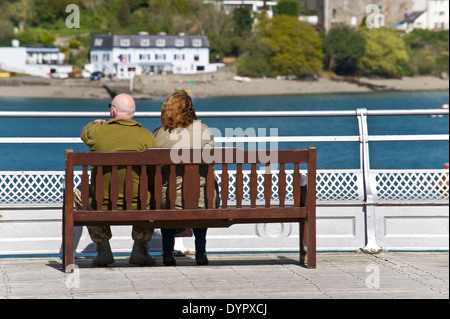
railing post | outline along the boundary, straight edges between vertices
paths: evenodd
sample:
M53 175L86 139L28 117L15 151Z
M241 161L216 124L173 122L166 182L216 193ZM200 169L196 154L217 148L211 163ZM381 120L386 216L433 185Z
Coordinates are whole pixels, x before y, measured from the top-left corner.
M377 253L382 249L378 244L376 238L376 224L375 215L374 198L370 181L370 167L369 146L367 118L367 108L358 108L356 111L359 127L360 145L360 167L363 173L364 189L364 206L366 226L366 246L362 250L369 253Z

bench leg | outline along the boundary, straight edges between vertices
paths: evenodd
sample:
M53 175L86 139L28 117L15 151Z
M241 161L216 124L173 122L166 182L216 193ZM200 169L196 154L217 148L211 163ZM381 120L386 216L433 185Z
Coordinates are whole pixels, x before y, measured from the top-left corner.
M307 221L304 220L300 221L299 225L300 253L300 264L304 265L305 264L307 263L307 251L306 247L307 239L306 235L307 233L306 226L306 222Z
M315 269L316 267L316 230L315 219L312 220L308 221L307 222L307 247L308 245L307 254L307 265L309 269Z
M63 213L63 226L62 224L63 230L62 239L63 239L62 263L64 271L71 274L74 270L74 233L73 218L69 222L67 215Z

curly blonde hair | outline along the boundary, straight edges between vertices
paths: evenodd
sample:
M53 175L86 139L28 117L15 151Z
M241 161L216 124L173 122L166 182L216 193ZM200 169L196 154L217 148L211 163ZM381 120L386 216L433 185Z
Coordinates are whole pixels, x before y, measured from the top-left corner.
M170 132L177 127L186 128L193 123L193 121L198 119L193 105L192 100L188 93L184 91L177 91L168 97L162 106L161 113L161 123L166 130L167 128Z

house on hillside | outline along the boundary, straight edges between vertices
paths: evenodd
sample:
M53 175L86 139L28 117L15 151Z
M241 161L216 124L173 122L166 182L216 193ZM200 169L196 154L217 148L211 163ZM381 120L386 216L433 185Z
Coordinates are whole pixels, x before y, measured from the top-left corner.
M204 3L207 4L213 4L218 11L223 11L228 14L237 8L242 7L248 7L252 11L256 13L261 13L262 11L266 11L268 17L271 18L273 17L273 8L277 5L277 1L266 1L244 0L231 0L215 1L205 0Z
M99 71L108 76L114 76L119 79L129 79L136 75L147 74L164 74L168 73L181 74L192 74L218 71L216 69L224 64L217 63L209 64L209 57L210 45L207 36L197 35L168 35L164 34L152 35L142 32L137 35L121 35L103 34L93 35L91 42L91 48L90 59L94 71Z
M56 47L20 47L18 41L14 39L12 47L0 47L0 69L10 72L20 73L43 77L67 77L69 73L73 71L73 66L65 64L65 54Z
M420 10L415 10L410 13L405 13L404 18L401 22L397 24L397 28L406 32L410 32L414 29L443 30L449 30L449 0L423 0L417 2L413 9L418 9Z

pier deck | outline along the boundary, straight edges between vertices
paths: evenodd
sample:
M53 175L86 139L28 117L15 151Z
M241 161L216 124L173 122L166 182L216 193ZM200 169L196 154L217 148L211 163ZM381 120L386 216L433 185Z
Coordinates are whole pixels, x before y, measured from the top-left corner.
M385 299L449 299L449 252L383 252L379 254L368 254L360 252L341 253L318 253L317 258L318 269L312 270L298 265L297 254L276 253L272 254L210 254L210 266L195 266L195 258L191 256L177 258L178 267L164 267L160 256L156 256L158 264L154 267L135 267L128 264L128 257L116 257L115 267L99 268L91 268L91 258L77 258L78 270L73 274L65 274L61 268L61 260L57 258L0 258L0 299L35 298L60 298L67 299L105 298L158 299L202 299L278 299L303 298L332 299L368 298ZM258 300L257 303L264 303L264 300ZM174 315L179 310L173 309Z

